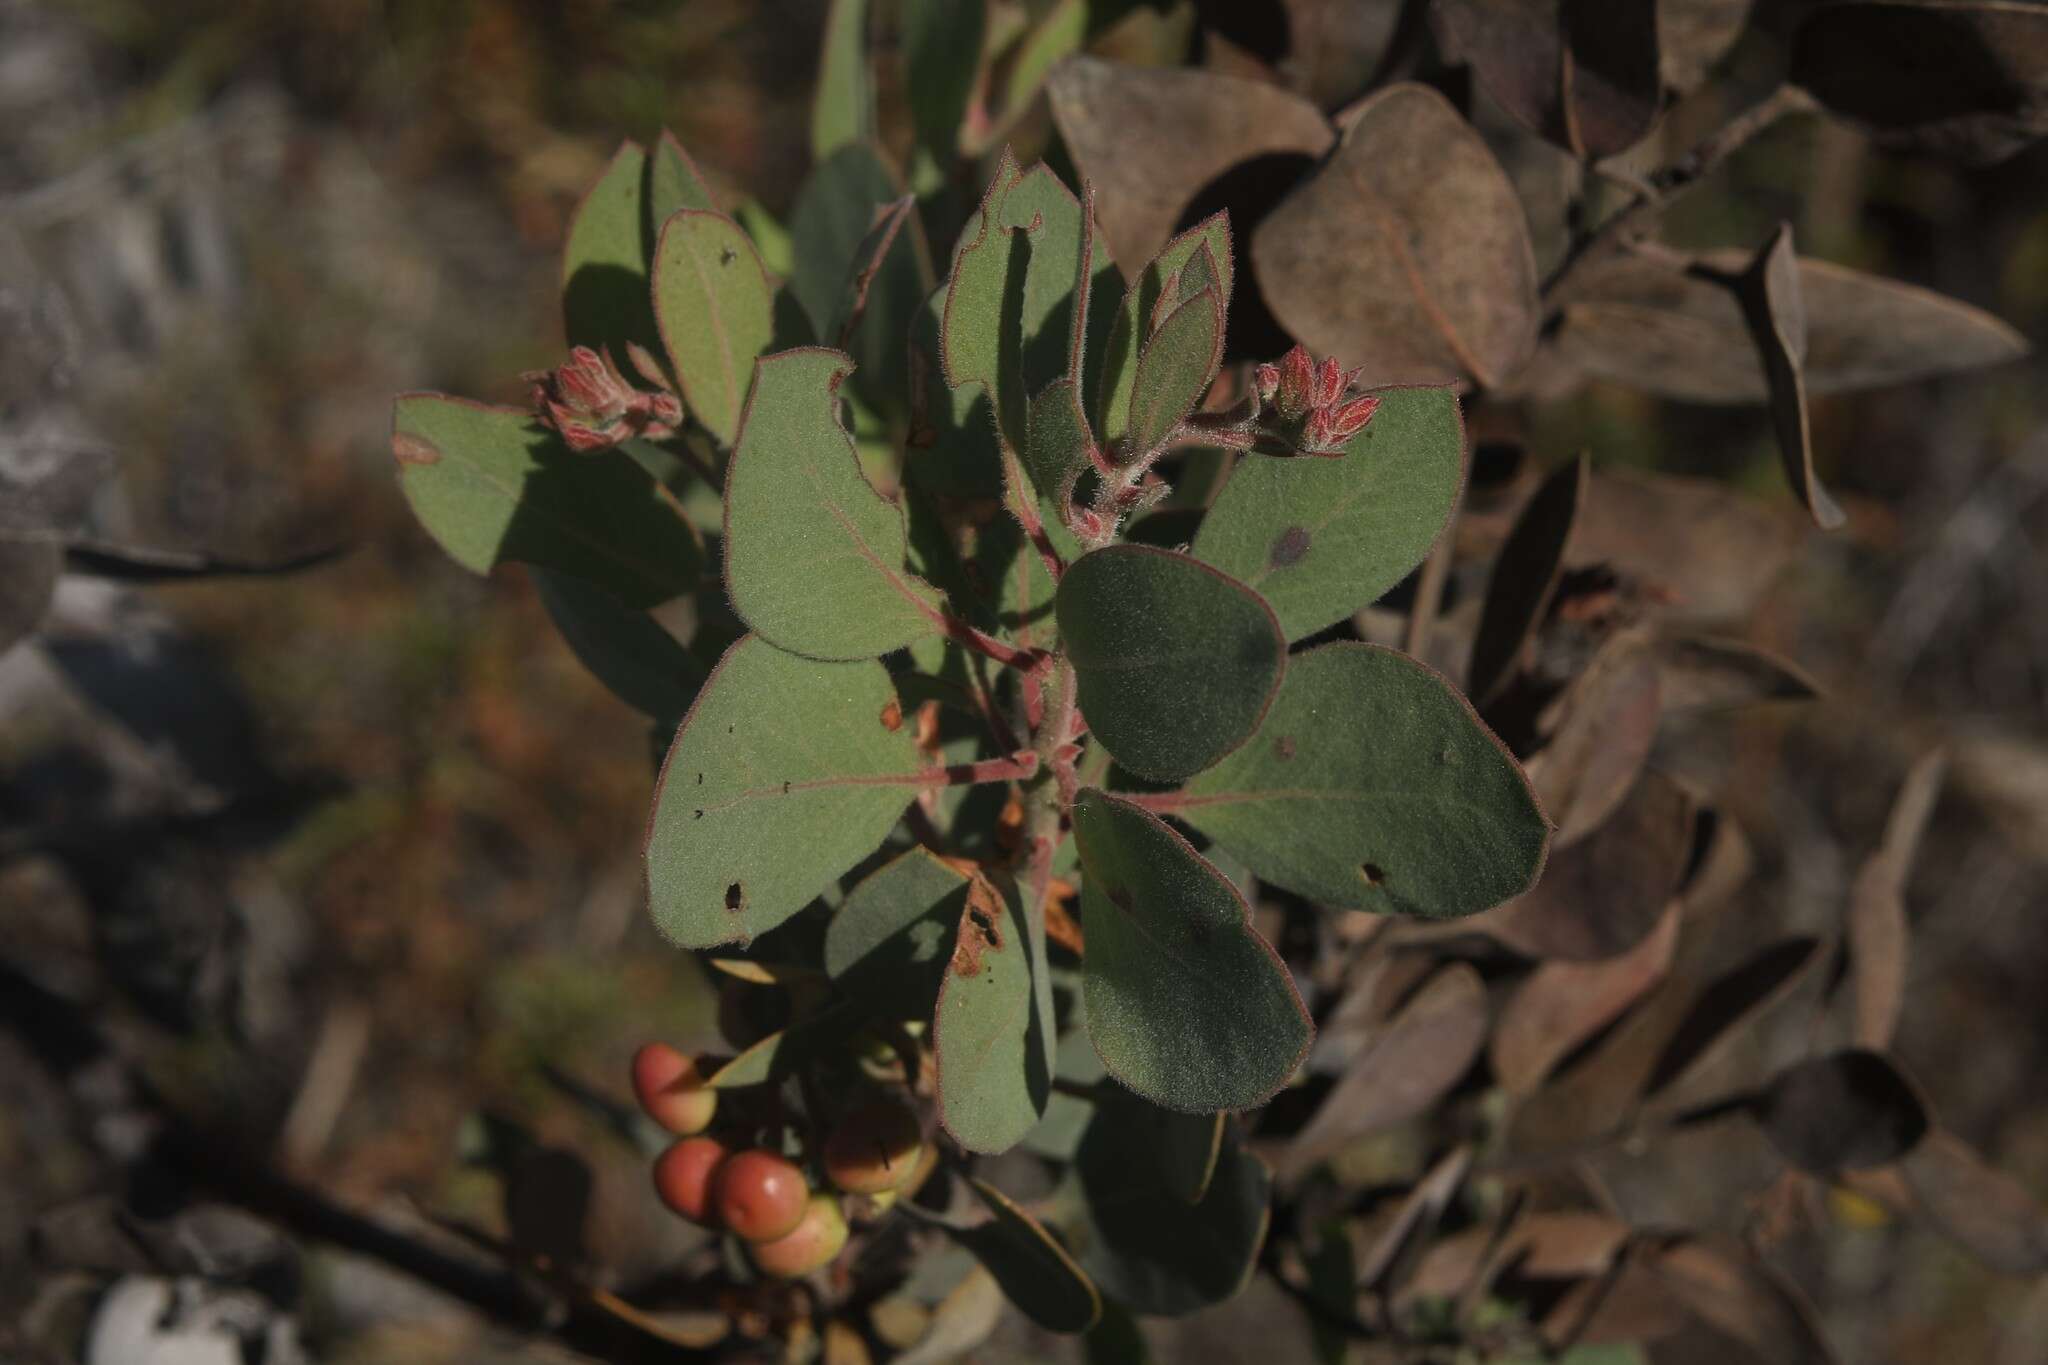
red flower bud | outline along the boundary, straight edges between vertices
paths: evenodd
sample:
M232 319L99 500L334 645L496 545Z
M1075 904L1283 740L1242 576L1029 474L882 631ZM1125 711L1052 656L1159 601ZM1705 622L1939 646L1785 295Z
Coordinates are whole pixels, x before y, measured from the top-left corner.
M1364 428L1378 406L1378 398L1369 396L1345 400L1346 393L1362 370L1344 371L1333 356L1317 364L1303 346L1296 345L1276 364L1259 366L1254 373L1255 388L1261 400L1270 404L1270 411L1257 416L1253 429L1261 437L1254 448L1280 454L1339 455L1350 438Z
M532 403L542 423L556 430L573 451L586 452L604 449L636 435L659 439L674 434L684 415L679 397L665 389L651 393L635 388L620 373L609 355L579 345L571 350L569 361L553 371L533 372L523 376L532 383ZM659 381L659 369L642 349L636 346L629 353L637 368L649 379Z

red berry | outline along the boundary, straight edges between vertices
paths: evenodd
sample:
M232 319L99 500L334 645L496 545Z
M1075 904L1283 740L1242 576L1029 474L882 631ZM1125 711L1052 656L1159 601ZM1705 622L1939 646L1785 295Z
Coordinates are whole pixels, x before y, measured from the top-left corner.
M725 1227L751 1242L773 1241L793 1231L803 1217L809 1192L803 1171L781 1155L763 1148L735 1153L720 1166L714 1178L712 1204Z
M717 1091L705 1087L695 1059L664 1043L655 1042L642 1046L632 1060L632 1085L641 1108L657 1123L672 1132L682 1135L700 1133L709 1126L718 1104Z
M705 1136L685 1137L671 1145L653 1164L653 1181L658 1197L673 1211L689 1221L708 1227L717 1227L717 1214L713 1207L712 1186L719 1169L728 1159L728 1148L716 1139Z
M838 1200L833 1196L820 1193L808 1200L795 1227L781 1238L752 1244L748 1250L755 1265L763 1274L779 1278L793 1278L807 1274L827 1264L837 1256L848 1240L849 1229Z
M924 1144L922 1128L915 1111L896 1098L877 1097L850 1111L831 1132L822 1151L826 1175L836 1187L850 1193L876 1195L901 1188L917 1172Z

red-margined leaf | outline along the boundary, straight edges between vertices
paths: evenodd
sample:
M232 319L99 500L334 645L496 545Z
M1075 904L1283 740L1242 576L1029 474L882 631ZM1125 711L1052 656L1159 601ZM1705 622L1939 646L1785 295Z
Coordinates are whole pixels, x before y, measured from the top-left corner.
M663 226L654 256L653 298L656 317L689 413L727 447L735 438L756 358L768 349L773 336L773 289L748 236L727 217L707 211L681 210Z
M1129 455L1134 458L1159 448L1193 409L1215 374L1222 358L1224 307L1220 294L1212 288L1201 290L1168 313L1141 348L1135 373L1125 436Z
M725 478L725 578L734 610L755 631L780 648L826 660L874 657L937 631L939 594L905 567L907 542L902 509L868 484L836 411L838 387L852 363L836 351L807 347L758 360L740 432Z
M933 1029L940 1117L948 1132L969 1151L998 1152L1017 1144L1044 1116L1051 1091L1056 1040L1051 986L1042 916L1024 912L1014 884L977 875L970 887L938 998Z
M933 782L886 673L878 662L827 664L789 654L750 634L728 649L679 727L657 785L645 844L651 903L656 925L673 941L695 948L749 940L782 922L881 843L919 786Z
M1307 1051L1313 1027L1283 963L1251 927L1249 907L1234 885L1156 816L1100 791L1083 790L1072 811L1081 864L1083 929L1087 937L1083 984L1089 1034L1111 1075L1156 1104L1189 1114L1256 1107L1284 1085Z

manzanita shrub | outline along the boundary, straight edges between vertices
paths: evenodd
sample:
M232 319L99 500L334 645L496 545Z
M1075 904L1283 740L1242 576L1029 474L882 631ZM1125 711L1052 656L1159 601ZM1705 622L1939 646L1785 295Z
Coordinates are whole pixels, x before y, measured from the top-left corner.
M1717 914L1749 874L1748 842L1711 795L1652 762L1660 731L1727 708L1813 695L1796 665L1710 628L1742 619L1793 555L1799 533L1777 509L1704 481L1596 471L1587 457L1470 480L1468 415L1511 448L1525 430L1516 405L1598 376L1701 402L1764 403L1796 496L1822 528L1844 520L1815 471L1808 397L2010 358L2018 339L1977 309L1795 255L1785 227L1753 251L1679 253L1646 240L1664 206L1777 118L1822 107L1882 120L1844 64L1897 57L1891 30L1919 23L1973 41L2023 23L2007 5L1834 5L1805 27L1699 20L1662 45L1656 4L1621 4L1599 35L1545 7L1420 5L1335 120L1277 70L1234 74L1056 58L1102 29L1072 18L998 32L982 4L905 4L915 192L875 144L864 5L840 2L828 23L811 174L785 232L756 207L728 216L676 141L624 146L571 223L562 278L568 353L517 408L420 393L398 400L394 452L419 519L469 569L522 562L571 648L656 727L664 753L645 837L648 901L661 934L722 972L728 1057L643 1049L632 1076L643 1111L677 1139L654 1165L659 1197L747 1250L718 1276L810 1280L802 1312L937 1359L977 1341L976 1275L1052 1332L1092 1331L1114 1359L1142 1351L1126 1315L1182 1315L1232 1297L1262 1271L1303 1309L1326 1359L1362 1345L1536 1356L1708 1329L1770 1359L1830 1359L1799 1292L1750 1245L1633 1221L1596 1174L1600 1156L1669 1132L1751 1121L1810 1188L1921 1212L1993 1263L2048 1269L2020 1229L2038 1214L1932 1121L1924 1096L1887 1055L1902 1000L1904 874L1940 783L1938 757L1915 768L1838 938L1729 936ZM1776 84L1743 67L1749 106L1602 219L1579 183L1540 277L1528 208L1445 72L1468 69L1533 146L1582 170L1640 144L1674 95L1730 100L1707 72L1752 49L1781 54ZM1694 1094L1737 1028L1820 977L1813 1054L1761 1082ZM1967 119L1888 127L1891 138L1990 156L2032 126L1956 87ZM1075 182L995 143L1043 87ZM985 1159L1017 1149L1049 1183L1005 1193ZM878 1306L909 1297L930 1330L885 1329ZM1311 91L1329 75L1298 52L1292 79ZM1219 198L1249 205L1255 227L1202 208Z

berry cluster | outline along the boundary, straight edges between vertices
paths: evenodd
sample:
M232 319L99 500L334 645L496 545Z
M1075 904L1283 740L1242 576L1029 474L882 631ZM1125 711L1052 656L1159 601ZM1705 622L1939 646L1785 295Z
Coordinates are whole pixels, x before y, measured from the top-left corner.
M850 1234L842 1196L864 1196L870 1208L884 1207L916 1184L930 1168L934 1156L916 1111L895 1096L876 1094L853 1105L836 1120L815 1155L830 1190L814 1190L804 1168L778 1151L760 1147L738 1148L709 1132L717 1111L718 1092L708 1086L698 1060L662 1043L648 1043L633 1058L632 1077L637 1100L649 1117L679 1138L653 1164L656 1195L676 1214L701 1226L731 1232L745 1241L752 1262L763 1275L793 1279L828 1265L844 1247Z

